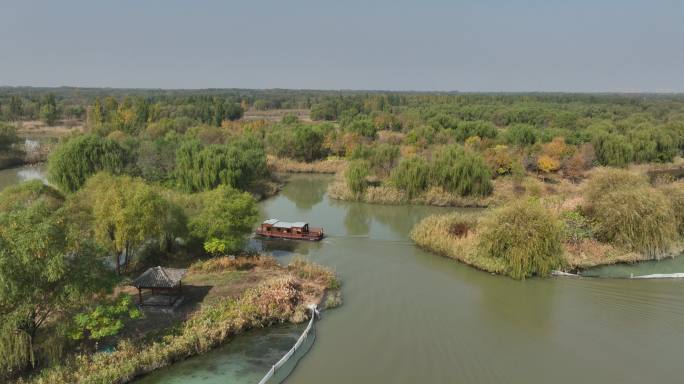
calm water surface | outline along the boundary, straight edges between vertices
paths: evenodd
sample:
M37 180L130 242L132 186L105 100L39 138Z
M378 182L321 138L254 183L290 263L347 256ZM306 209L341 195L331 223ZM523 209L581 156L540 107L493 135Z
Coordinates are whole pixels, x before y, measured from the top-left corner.
M269 368L285 354L298 339L306 324L301 325L286 325L252 331L243 337L238 337L231 342L207 354L178 363L167 368L153 373L135 382L139 384L161 383L170 384L189 384L193 383L212 384L257 384Z
M530 279L522 282L481 272L448 259L429 254L418 249L407 239L410 228L425 215L446 210L432 207L381 206L330 200L325 194L329 176L293 176L281 194L262 203L263 216L291 220L305 220L326 230L328 237L319 243L293 242L254 242L285 262L294 254L303 254L311 260L335 268L343 282L344 306L325 313L317 328L316 342L286 382L306 384L389 383L681 383L684 340L684 281L574 278ZM146 378L145 383L187 383L191 384L256 382L274 360L293 343L297 332L294 327L248 333L222 348L200 357L183 362ZM602 271L609 276L629 275L630 267L635 274L662 272L684 272L682 258L658 264L610 267ZM0 180L10 177L0 172Z
M424 216L444 209L427 207L381 206L333 201L324 196L329 177L291 176L282 194L263 203L264 216L290 220L305 220L325 228L328 236L322 243L269 242L264 245L285 261L294 253L304 254L313 261L334 267L342 278L344 303L341 308L327 312L317 326L317 341L286 382L291 383L575 383L582 382L621 383L681 383L681 351L684 344L684 283L676 280L640 281L623 279L559 278L518 281L481 272L453 261L422 252L408 241L409 228Z
M44 163L37 165L31 165L5 169L0 169L0 190L1 190L8 186L17 184L25 181L37 179L46 182L45 169Z

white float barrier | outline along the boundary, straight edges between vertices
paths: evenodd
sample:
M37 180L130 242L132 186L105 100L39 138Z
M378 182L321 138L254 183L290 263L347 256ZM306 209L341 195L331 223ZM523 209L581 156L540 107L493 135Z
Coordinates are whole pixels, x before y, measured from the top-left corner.
M680 278L684 278L684 273L671 273L667 274L654 274L635 276L630 276L631 278L636 279L663 279Z
M307 307L311 310L311 318L306 328L293 347L277 362L272 366L266 374L259 382L259 384L264 384L268 382L274 375L278 369L284 365L294 354L301 346L307 338L309 334L313 328L314 320L319 314L316 304L312 304Z
M580 275L579 274L575 274L562 271L555 270L551 272L552 277L553 276L557 276L572 277L580 277Z

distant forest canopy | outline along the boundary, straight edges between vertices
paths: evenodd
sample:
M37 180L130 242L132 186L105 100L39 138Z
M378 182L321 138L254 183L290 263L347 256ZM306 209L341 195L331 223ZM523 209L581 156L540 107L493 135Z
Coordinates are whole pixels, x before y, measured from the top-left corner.
M0 121L42 120L47 126L70 120L83 122L87 131L119 142L139 162L132 174L150 177L151 181L170 181L171 175L189 191L216 185L217 181L241 178L234 170L199 181L181 177L176 165L194 167L218 156L227 168L238 147L261 148L268 154L309 162L333 156L357 160L370 163L376 176L386 179L401 160L417 155L431 162L433 147L448 144L459 145L484 157L494 176L508 174L521 164L527 171L540 171L548 174L560 171L567 176L592 165L625 166L631 163L670 162L684 149L684 94L463 93L453 92L416 92L293 90L278 89L262 90L230 89L177 90L142 89L0 87ZM469 154L448 157L457 163L467 162L478 169L464 168L465 174L482 173L481 161ZM297 114L266 118L257 111L292 110L303 111L313 122L301 121ZM408 175L425 167L415 161L396 168ZM256 114L255 121L239 121L246 112ZM153 164L164 157L173 157L173 164ZM230 144L233 149L211 147ZM199 141L193 147L187 140ZM148 156L151 150L159 155ZM233 144L239 138L243 144ZM482 191L489 190L483 183Z
M0 116L3 120L39 118L40 106L45 104L45 96L52 95L56 99L61 117L69 118L78 113L81 107L92 105L96 99L103 99L110 96L120 101L127 97L140 98L151 104L159 103L180 105L204 98L217 98L241 103L257 110L286 109L309 109L319 103L339 105L350 104L366 99L384 99L384 103L375 106L383 110L387 107L405 107L426 104L477 104L506 105L524 102L551 104L607 104L647 108L655 103L664 108L669 103L684 103L684 94L636 94L600 93L583 94L579 93L481 93L402 91L310 90L281 89L177 89L99 88L60 87L56 88L28 87L0 87Z
M480 111L474 114L471 107L467 118L485 118L502 107L518 104L537 104L547 106L538 110L529 112L548 116L548 111L556 109L576 113L580 117L593 117L599 111L595 108L608 105L619 107L613 116L619 117L620 113L635 112L649 113L656 117L674 109L681 112L684 101L684 94L625 94L603 93L584 94L568 93L479 93L403 91L307 90L271 89L256 90L246 89L207 89L185 90L62 87L54 88L28 87L0 87L0 120L40 119L40 108L54 100L59 118L83 118L86 106L92 106L98 98L102 101L110 96L120 102L127 98L143 100L150 105L160 104L177 105L193 104L202 100L219 100L241 104L243 108L259 110L290 109L311 109L323 120L336 120L342 111L353 109L367 113L378 111L396 112L397 107L409 108L430 105L479 106ZM581 108L593 104L593 109ZM538 123L541 116L533 121Z

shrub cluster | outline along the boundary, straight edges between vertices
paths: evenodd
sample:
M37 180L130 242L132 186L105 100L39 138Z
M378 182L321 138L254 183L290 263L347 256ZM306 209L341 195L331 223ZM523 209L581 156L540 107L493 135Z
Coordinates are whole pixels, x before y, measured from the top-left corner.
M488 196L492 191L491 172L483 157L477 153L457 145L445 148L437 153L431 162L416 157L402 160L392 172L391 179L392 184L401 190L405 191L410 199L425 191L430 187L440 187L449 192L464 196Z
M562 265L562 240L563 230L561 224L553 214L538 203L532 202L518 201L508 206L495 210L483 221L479 242L479 251L487 257L504 260L507 265L507 272L511 277L520 279L535 275L545 276Z
M623 248L655 257L667 254L678 239L678 215L673 208L673 204L681 204L676 198L682 195L673 190L672 200L662 192L650 186L645 177L625 170L611 169L604 169L595 173L587 185L585 192L585 209L594 226L594 232L598 240L608 242Z

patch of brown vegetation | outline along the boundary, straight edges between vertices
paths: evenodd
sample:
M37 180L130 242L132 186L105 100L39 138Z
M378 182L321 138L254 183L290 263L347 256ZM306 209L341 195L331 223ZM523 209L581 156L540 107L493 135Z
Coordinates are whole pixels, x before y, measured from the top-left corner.
M21 137L61 137L76 133L80 133L85 132L86 129L83 121L75 120L64 120L53 126L49 126L41 121L23 121L18 123L17 128L17 134Z
M189 269L190 276L203 273L250 270L258 267L265 268L274 268L278 266L278 262L272 256L262 255L249 255L240 257L228 256L218 257L196 262L191 265Z
M307 163L285 158L280 158L269 155L267 158L267 162L270 170L274 172L287 173L313 173L334 174L342 171L346 165L346 160L338 158L330 158L318 161Z
M603 265L622 263L632 263L640 261L651 260L651 257L641 254L624 250L607 243L600 242L593 239L585 239L580 242L575 244L569 243L564 243L564 252L563 256L567 263L570 269L583 269Z
M448 230L450 235L461 238L467 236L469 232L469 227L466 223L462 222L457 222L452 224Z

